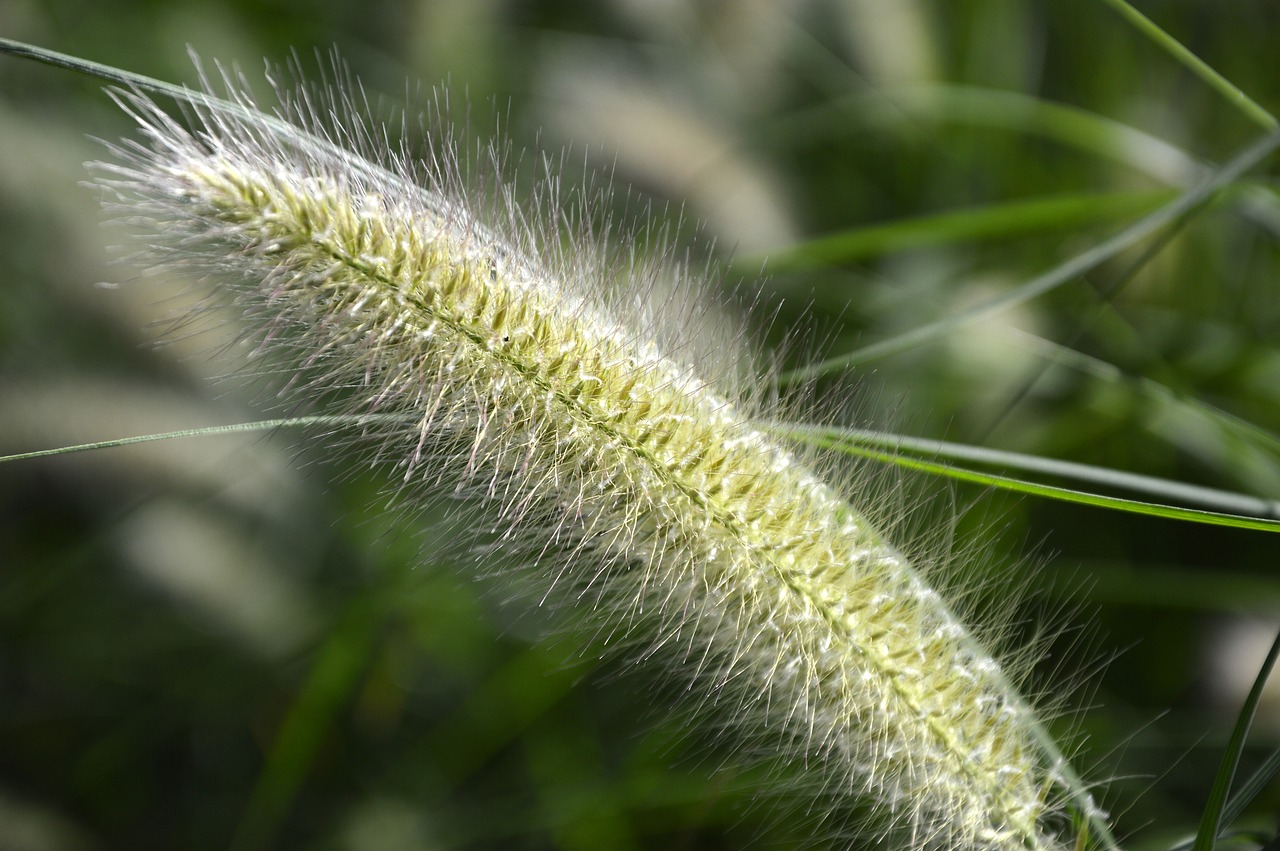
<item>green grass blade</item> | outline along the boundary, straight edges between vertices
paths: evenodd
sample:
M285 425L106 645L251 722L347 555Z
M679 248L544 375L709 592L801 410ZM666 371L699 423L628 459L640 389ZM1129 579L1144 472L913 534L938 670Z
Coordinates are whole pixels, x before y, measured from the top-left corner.
M790 272L845 263L907 249L980 240L1011 239L1028 234L1080 227L1145 214L1171 199L1171 190L1084 193L1017 201L918 217L855 229L805 242L769 256L768 263L773 272ZM759 258L744 258L743 265L756 265Z
M195 90L139 74L11 39L0 38L0 55L6 54L69 70L127 88L150 92L171 98L178 102L246 118L253 124L278 134L281 139L296 139L301 131L297 126L275 115L257 110L242 100L220 98L207 91ZM336 157L355 172L385 176L389 174L385 168L366 158L355 154L321 135L309 135L310 140ZM440 202L423 188L421 193L425 203L434 209Z
M274 847L277 834L342 706L350 701L377 645L378 627L382 622L384 607L360 597L348 609L344 623L337 625L315 657L308 675L276 735L236 831L231 847L237 851L252 851Z
M1011 334L1021 345L1058 364L1072 368L1108 383L1128 385L1136 393L1147 399L1194 415L1217 426L1227 433L1280 459L1280 435L1194 397L1189 393L1176 390L1150 378L1125 374L1121 369L1107 362L1046 339L1012 329Z
M854 442L861 445L908 453L925 458L935 458L993 466L1029 473L1042 474L1110 488L1117 488L1197 505L1220 513L1280 520L1280 502L1238 493L1080 463L950 442L907 437L878 431L813 427L812 433L822 438ZM795 437L796 431L788 430L788 436Z
M1280 774L1280 748L1273 750L1259 767L1229 800L1223 812L1223 822L1229 824L1238 819L1263 789L1273 782Z
M1251 119L1267 130L1272 131L1280 127L1280 121L1274 116L1156 24L1124 0L1103 0L1136 28L1222 95Z
M1075 105L1047 100L1018 92L943 82L911 85L844 96L816 106L787 113L770 133L771 139L810 139L816 134L848 129L852 125L901 125L902 131L913 132L920 123L952 123L1006 130L1020 134L1037 136L1123 165L1166 184L1181 185L1203 174L1203 164L1188 152L1159 137Z
M920 326L910 331L840 356L782 374L780 381L787 383L810 380L826 375L844 372L856 365L911 349L941 338L961 327L1040 296L1088 272L1169 224L1197 209L1280 147L1280 133L1272 133L1254 141L1206 180L1108 239L1006 293L989 300L964 313Z
M239 423L134 436L0 456L0 463L18 461L174 439L270 431L278 429L316 426L351 427L374 423L403 422L405 418L394 415L366 414L362 415L328 415L306 416Z
M819 378L824 375L841 374L857 365L911 349L944 337L956 329L1038 297L1094 269L1165 226L1196 209L1280 147L1280 133L1271 133L1255 141L1218 170L1208 179L1111 237L1011 290L961 314L926 324L886 340L783 374L780 379L786 384Z
M1227 800L1247 734L1251 725L1266 682L1280 653L1280 633L1278 633L1242 708L1223 755L1222 760L1202 816L1192 851L1212 851L1221 828Z
M1018 92L952 83L942 82L910 85L849 95L787 114L770 133L770 137L783 141L790 139L812 139L815 135L845 132L870 125L875 129L897 127L899 133L914 134L922 123L937 124L948 123L996 129L1047 139L1063 146L1116 162L1167 185L1183 187L1209 174L1210 169L1190 152L1148 132L1072 104L1056 102ZM1273 191L1264 186L1243 186L1241 212L1274 234L1280 234L1280 206Z
M1227 512L1188 508L1109 496L1027 481L1002 475L961 468L902 451L902 443L890 449L867 445L857 432L783 425L775 425L772 430L781 435L813 445L916 471L1012 492L1154 517L1261 531L1280 532L1280 519L1245 516ZM1203 499L1244 500L1249 498L1224 492L1192 488L1195 494ZM1050 469L1078 471L1086 466L1037 459L1037 464ZM1148 490L1165 483L1150 477L1134 476L1132 482ZM1018 457L1012 453L997 453L965 447L966 452L989 456ZM932 455L927 449L949 445L929 441L919 441L921 452ZM1260 500L1256 503L1274 514L1274 505ZM1116 482L1124 482L1130 474L1111 474ZM1187 488L1191 486L1168 482L1170 488ZM1093 476L1102 477L1102 473L1095 470Z
M48 65L65 69L128 87L134 87L178 97L189 97L192 93L179 86L139 74L22 42L0 37L0 53L33 60Z

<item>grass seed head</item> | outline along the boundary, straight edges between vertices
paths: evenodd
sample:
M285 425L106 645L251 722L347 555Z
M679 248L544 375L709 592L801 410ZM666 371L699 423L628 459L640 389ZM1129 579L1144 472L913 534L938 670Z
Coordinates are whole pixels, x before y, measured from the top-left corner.
M141 127L143 141L121 144L97 171L112 206L147 242L152 263L209 274L256 324L259 345L287 361L293 397L338 391L357 412L385 414L376 453L395 469L409 500L456 493L483 502L537 600L556 600L585 625L685 681L706 711L744 738L803 761L825 796L871 802L874 830L900 848L1049 849L1072 846L1066 805L1087 811L1092 805L1002 668L905 557L864 518L859 493L826 482L815 464L769 433L755 393L745 393L737 348L698 339L709 320L694 264L646 259L564 209L566 194L553 177L540 195L521 206L502 184L471 192L445 135L425 163L389 150L379 129L361 119L348 94L285 94L277 114L267 115L233 84L225 100L193 94L184 126L142 94L116 94Z

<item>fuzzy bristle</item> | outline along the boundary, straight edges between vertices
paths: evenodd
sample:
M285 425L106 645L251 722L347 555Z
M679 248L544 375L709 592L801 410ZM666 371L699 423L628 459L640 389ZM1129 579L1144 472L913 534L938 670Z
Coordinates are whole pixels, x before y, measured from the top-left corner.
M561 594L590 605L592 623L645 635L643 656L660 656L749 736L806 758L824 789L870 801L878 815L875 830L916 848L1047 849L1068 847L1062 802L1087 802L1002 669L916 571L815 468L764 429L753 406L726 389L729 367L708 367L654 327L618 305L634 296L614 279L634 273L642 290L663 272L638 262L633 270L590 240L571 240L540 216L493 216L461 194L448 152L410 179L399 155L378 160L334 141L370 138L363 128L326 132L308 115L267 119L241 96L234 107L198 97L189 110L196 129L187 131L141 94L118 95L141 124L147 142L122 148L100 181L130 224L156 245L157 262L210 272L261 327L262 346L277 347L310 375L308 387L345 388L363 411L397 415L411 427L388 427L378 454L396 465L408 491L452 489L489 504L514 548L540 538L522 568L541 595Z

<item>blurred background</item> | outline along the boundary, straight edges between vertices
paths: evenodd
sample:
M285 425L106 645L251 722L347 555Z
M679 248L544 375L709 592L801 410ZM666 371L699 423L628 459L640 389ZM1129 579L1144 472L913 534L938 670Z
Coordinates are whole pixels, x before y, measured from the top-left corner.
M814 825L802 810L760 799L754 773L690 737L644 678L623 676L502 607L465 556L453 563L422 552L429 518L396 511L377 473L332 456L321 434L288 433L179 439L0 466L0 849L694 849L813 846ZM0 34L171 81L196 82L188 52L240 68L254 81L295 52L305 70L336 48L368 92L417 110L440 84L476 139L500 126L528 162L568 146L566 172L602 173L718 261L714 285L730 300L754 304L758 337L793 366L883 341L997 296L1102 240L1228 159L1264 131L1099 0L298 0L4 0ZM1270 163L1186 221L1047 295L908 351L862 363L836 386L853 422L1280 499L1280 215ZM1280 581L1271 534L1176 523L896 476L904 493L936 495L906 521L936 553L980 551L1030 594L1017 628L1052 635L1035 680L1060 715L1054 730L1073 741L1129 849L1164 848L1194 828L1240 704L1280 623ZM230 327L170 327L190 282L137 281L85 180L83 164L132 129L91 79L0 56L0 454L262 418L263 388L233 376L245 353ZM1280 7L1266 0L1145 0L1141 10L1265 107L1280 108L1275 56ZM1260 711L1243 770L1280 744L1280 702L1274 689ZM1241 824L1274 828L1280 790L1269 789Z

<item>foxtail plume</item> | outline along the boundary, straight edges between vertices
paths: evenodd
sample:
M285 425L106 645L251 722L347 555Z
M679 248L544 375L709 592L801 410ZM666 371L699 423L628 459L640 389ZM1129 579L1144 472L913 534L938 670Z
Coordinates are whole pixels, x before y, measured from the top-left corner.
M113 161L95 165L112 209L146 240L154 264L208 274L258 327L260 348L289 361L309 394L339 390L358 413L379 414L378 455L395 468L409 496L457 492L486 504L539 600L552 595L581 610L584 623L632 647L673 667L742 734L805 762L827 792L872 802L876 832L899 848L1045 851L1112 843L1088 794L997 662L913 567L816 468L768 431L757 405L735 387L733 364L711 368L697 352L710 348L668 329L686 327L634 308L635 294L700 288L688 266L640 259L559 227L558 192L549 192L522 210L505 187L470 195L446 138L425 165L386 149L380 129L362 121L340 92L327 102L308 89L288 97L277 115L264 112L232 82L228 94L163 91L183 100L190 130L139 90L157 86L116 72L137 86L114 94L141 127L142 141L115 145ZM680 297L654 311L684 309Z

